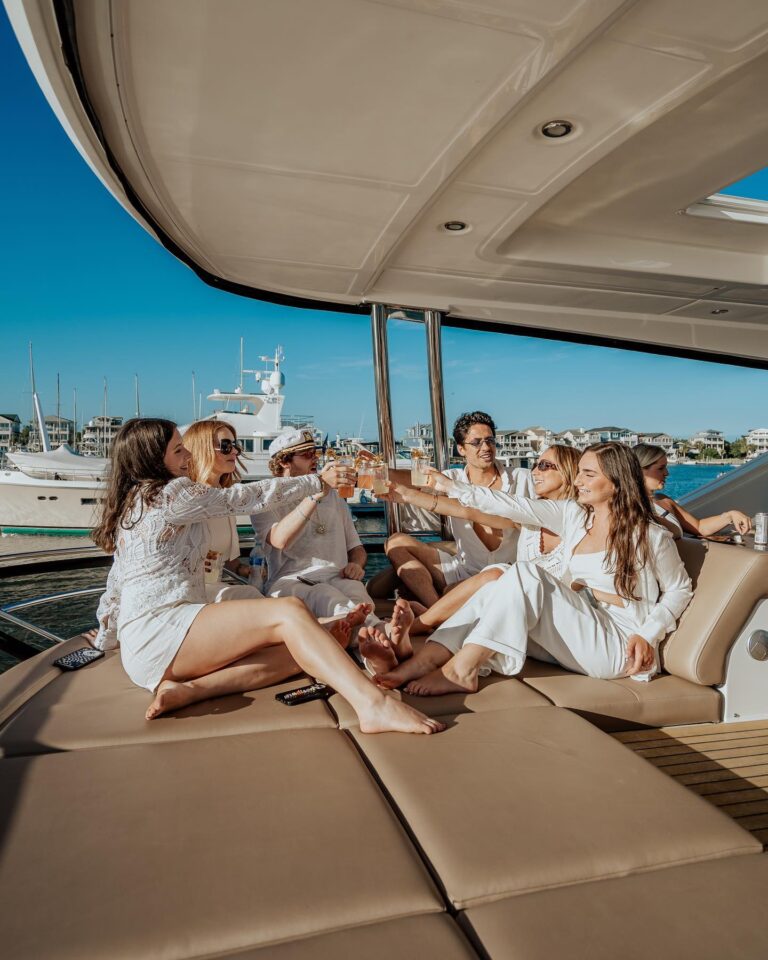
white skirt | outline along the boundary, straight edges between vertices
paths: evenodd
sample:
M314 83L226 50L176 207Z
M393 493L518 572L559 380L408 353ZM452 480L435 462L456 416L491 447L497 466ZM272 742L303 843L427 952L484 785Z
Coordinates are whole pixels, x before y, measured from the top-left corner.
M180 601L163 606L132 620L118 625L118 636L123 666L131 680L138 685L154 691L161 681L168 667L176 655L192 623L205 604Z

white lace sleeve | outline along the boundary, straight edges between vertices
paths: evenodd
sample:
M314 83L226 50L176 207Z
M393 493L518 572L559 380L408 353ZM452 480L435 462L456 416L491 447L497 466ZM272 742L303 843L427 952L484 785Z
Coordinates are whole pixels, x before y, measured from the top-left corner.
M321 490L321 481L315 474L293 478L277 478L245 484L235 484L228 488L216 488L194 482L187 478L179 478L170 482L161 493L160 510L166 522L176 525L195 523L210 518L235 514L251 514L288 504L296 503L305 497Z
M99 631L92 644L97 648L103 650L113 649L118 646L117 631L117 621L120 607L121 585L121 573L119 557L116 553L113 558L113 563L108 576L105 592L101 596L97 611L97 617L99 624Z

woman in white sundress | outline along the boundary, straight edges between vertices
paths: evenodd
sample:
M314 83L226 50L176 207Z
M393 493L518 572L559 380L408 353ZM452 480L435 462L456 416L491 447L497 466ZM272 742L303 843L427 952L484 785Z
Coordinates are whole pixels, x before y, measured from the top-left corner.
M577 480L578 502L528 499L451 481L434 471L429 478L435 489L485 513L553 531L563 540L565 578L562 582L532 563L517 563L488 589L494 592L468 633L460 613L446 621L430 638L421 651L382 678L390 687L407 683L407 692L423 695L476 691L479 677L493 671L512 676L521 671L531 639L566 669L598 678L629 676L647 680L658 668L657 645L675 625L692 596L691 584L670 533L660 523L646 491L639 462L630 449L615 442L588 447L582 455ZM575 581L589 588L576 591L566 584ZM598 591L612 599L601 601Z
M204 565L208 547L205 521L211 517L250 513L294 500L349 479L342 470L330 465L318 476L269 480L221 489L193 482L187 475L190 456L174 423L168 420L136 418L125 423L114 440L109 485L93 540L115 558L99 608L97 646L120 645L123 664L132 681L156 693L146 715L148 720L196 701L242 690L241 673L250 666L252 656L264 648L284 643L296 663L306 672L338 690L356 710L363 732L397 731L429 734L444 728L376 688L300 601L290 598L272 600L248 599L208 604L204 584Z

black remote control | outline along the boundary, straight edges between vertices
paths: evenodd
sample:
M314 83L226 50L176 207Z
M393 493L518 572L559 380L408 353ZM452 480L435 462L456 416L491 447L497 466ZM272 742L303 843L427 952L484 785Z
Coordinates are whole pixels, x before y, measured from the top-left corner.
M90 647L84 647L71 652L53 661L54 665L59 666L62 670L71 671L77 670L104 656L104 652Z
M313 684L285 692L276 694L275 699L281 703L288 706L292 706L320 699L327 699L336 692L330 687L318 681Z

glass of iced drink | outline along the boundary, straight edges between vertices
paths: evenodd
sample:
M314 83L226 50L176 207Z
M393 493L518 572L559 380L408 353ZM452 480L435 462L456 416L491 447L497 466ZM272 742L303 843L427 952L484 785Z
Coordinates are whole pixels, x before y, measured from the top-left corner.
M208 551L205 563L205 576L204 574L205 583L216 583L220 581L224 563L224 559L222 555L215 551Z
M357 467L357 480L356 485L358 489L373 490L373 476L372 471L373 465L368 461L360 461Z
M411 484L415 487L427 486L428 480L428 476L425 472L425 468L431 466L423 450L413 449L411 456Z
M353 479L352 483L341 485L336 488L339 496L343 499L349 499L354 496L355 482ZM346 456L336 457L336 464L351 473L354 473L354 461L352 457Z
M376 462L370 468L372 480L372 487L374 495L386 494L388 491L388 465L382 462Z

